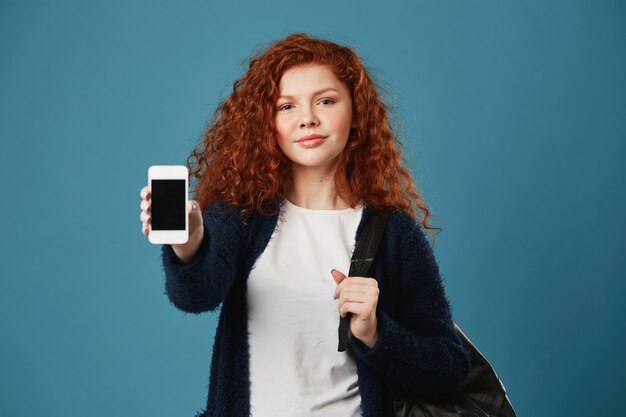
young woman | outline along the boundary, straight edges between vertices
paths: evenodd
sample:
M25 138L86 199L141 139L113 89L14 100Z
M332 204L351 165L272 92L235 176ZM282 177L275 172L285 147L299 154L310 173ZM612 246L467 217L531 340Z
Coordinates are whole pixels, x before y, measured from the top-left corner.
M407 170L403 166L395 134L389 126L386 108L364 66L352 49L298 32L274 43L251 59L247 73L235 83L231 95L220 105L201 142L192 153L191 175L197 177L196 200L189 201L190 240L184 245L162 245L167 296L182 311L197 313L222 308L213 349L207 407L201 416L355 416L376 417L392 415L392 393L412 397L440 396L460 388L469 370L469 358L453 328L452 317L433 252L421 228L430 229L427 210ZM375 261L375 278L347 276L353 249L366 218L378 210L393 210ZM346 352L337 351L339 317L351 312L350 327L353 336ZM146 186L142 190L142 218L144 234L149 232L150 196ZM416 207L425 215L418 224Z

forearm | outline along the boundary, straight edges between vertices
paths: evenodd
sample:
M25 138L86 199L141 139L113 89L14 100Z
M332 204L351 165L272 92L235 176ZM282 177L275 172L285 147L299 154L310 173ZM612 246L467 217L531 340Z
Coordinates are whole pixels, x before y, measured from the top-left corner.
M183 311L196 313L214 310L222 302L235 278L239 252L241 246L242 230L234 218L211 208L205 213L203 233L193 240L188 242L189 246L176 248L172 245L162 245L162 259L166 280L165 284L168 297L175 306Z

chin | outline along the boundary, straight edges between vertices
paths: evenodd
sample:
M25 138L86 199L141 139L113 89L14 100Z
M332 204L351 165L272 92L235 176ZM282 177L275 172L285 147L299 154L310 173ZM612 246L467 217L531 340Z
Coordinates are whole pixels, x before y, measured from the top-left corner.
M330 165L336 165L337 157L333 158L325 159L291 159L292 163L300 167L315 168L326 167Z

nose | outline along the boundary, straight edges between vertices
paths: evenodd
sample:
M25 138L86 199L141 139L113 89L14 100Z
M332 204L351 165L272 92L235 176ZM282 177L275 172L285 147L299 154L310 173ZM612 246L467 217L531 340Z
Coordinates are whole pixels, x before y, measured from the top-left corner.
M300 118L299 125L302 128L316 126L319 124L319 120L315 114L311 109L305 109L302 113Z

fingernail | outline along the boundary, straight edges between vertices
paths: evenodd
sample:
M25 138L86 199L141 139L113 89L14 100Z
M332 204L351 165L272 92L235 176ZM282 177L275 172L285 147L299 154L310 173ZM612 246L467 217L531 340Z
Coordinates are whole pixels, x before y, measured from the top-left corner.
M333 295L333 299L336 300L337 298L336 292L334 292Z
M145 190L141 192L141 197L144 198L146 197L147 193Z
M334 269L332 269L331 272L331 274L336 270Z
M192 205L192 211L196 211L197 207L197 206L194 202Z
M148 221L148 220L150 217L151 216L145 213L142 213L141 218L142 216L142 221Z

